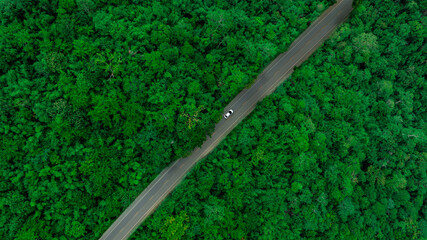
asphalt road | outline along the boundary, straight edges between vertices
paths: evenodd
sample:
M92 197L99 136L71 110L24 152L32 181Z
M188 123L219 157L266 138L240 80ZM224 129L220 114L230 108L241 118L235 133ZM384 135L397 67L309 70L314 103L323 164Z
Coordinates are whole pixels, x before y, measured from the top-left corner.
M337 26L345 20L352 10L352 0L343 0L327 9L300 37L298 37L287 51L276 58L258 77L256 81L250 88L243 91L223 110L225 112L233 108L234 112L227 120L223 119L215 126L215 130L211 137L206 140L200 148L196 148L191 155L185 158L179 159L161 173L136 199L120 216L101 237L100 239L117 240L127 239L132 233L157 207L174 189L196 163L209 154L221 141L235 127L255 108L257 103L272 92L292 73L295 66L299 66L304 60L308 58L331 33Z

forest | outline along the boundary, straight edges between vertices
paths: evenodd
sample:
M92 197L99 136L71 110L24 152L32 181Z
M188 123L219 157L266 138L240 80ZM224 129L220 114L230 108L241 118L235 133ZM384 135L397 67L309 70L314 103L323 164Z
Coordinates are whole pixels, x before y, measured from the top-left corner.
M426 105L427 101L425 38L425 3L388 1L364 1L341 27L273 94L262 101L248 118L243 121L206 159L196 166L179 187L137 231L132 239L375 239L427 239L427 205L426 201L427 179L427 123Z
M268 0L262 1L222 0L108 0L9 0L0 3L0 239L97 239L152 180L173 161L188 154L205 140L222 116L223 108L243 89L252 83L265 66L281 53L328 7L333 4L334 0ZM427 189L426 36L426 1L402 0L364 0L341 27L274 93L266 98L209 156L198 164L178 187L140 227L130 239L427 239Z

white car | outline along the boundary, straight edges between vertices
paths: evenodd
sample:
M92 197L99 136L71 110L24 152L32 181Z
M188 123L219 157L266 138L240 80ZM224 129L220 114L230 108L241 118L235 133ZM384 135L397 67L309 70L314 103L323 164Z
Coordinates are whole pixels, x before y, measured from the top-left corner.
M231 109L229 110L228 110L226 114L225 113L224 117L226 120L233 112L233 110Z

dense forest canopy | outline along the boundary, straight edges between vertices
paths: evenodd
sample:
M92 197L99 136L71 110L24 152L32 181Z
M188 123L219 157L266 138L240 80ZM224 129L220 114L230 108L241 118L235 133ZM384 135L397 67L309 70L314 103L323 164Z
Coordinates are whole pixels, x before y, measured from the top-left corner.
M0 3L0 239L97 239L146 186L172 161L187 154L211 133L225 106L237 93L250 84L268 63L287 49L294 39L334 1L299 1L283 0L271 1L101 0L9 0ZM364 0L345 23L273 94L265 99L221 144L215 151L193 169L181 185L135 233L132 239L296 239L305 238L338 239L427 239L427 190L426 37L426 1Z
M68 0L50 1L13 0L0 2L0 214L0 239L93 239L99 237L140 192L172 161L187 154L196 146L200 145L220 118L224 107L236 94L253 81L266 65L280 53L286 50L294 39L331 4L333 0L311 1L144 1Z
M305 62L275 93L264 99L249 117L242 122L204 161L197 165L177 189L137 231L131 239L380 239L427 239L427 130L426 39L426 2L404 1L383 1L365 0L353 13L348 21L339 28L312 57Z

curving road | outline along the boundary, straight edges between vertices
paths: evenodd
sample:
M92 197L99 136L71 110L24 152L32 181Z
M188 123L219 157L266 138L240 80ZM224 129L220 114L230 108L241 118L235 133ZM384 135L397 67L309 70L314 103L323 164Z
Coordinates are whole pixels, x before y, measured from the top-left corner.
M328 36L332 33L334 29L346 19L352 10L352 0L342 0L330 7L302 34L292 44L288 51L277 57L258 77L256 81L250 88L243 91L226 107L225 111L232 108L234 112L227 120L223 119L215 126L215 130L211 137L206 140L200 148L196 148L190 156L177 160L169 167L164 170L159 175L136 199L120 216L101 237L102 240L118 240L127 239L132 233L157 207L173 190L198 161L202 159L212 151L230 131L231 131L253 110L258 102L271 93L292 73L295 66L298 66L313 53Z

